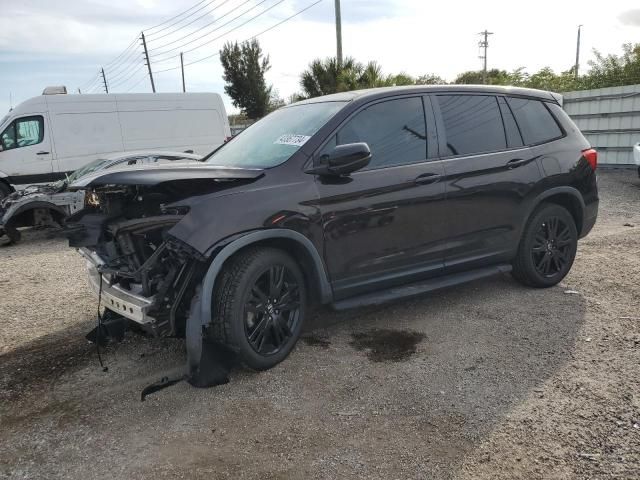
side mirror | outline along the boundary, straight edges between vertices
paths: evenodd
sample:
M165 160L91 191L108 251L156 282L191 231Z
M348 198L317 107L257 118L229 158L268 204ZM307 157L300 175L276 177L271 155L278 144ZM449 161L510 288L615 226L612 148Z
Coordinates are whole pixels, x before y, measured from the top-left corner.
M363 168L369 164L372 156L369 147L366 143L362 142L335 146L336 147L327 154L320 156L320 165L306 170L306 173L320 175L339 176L346 175Z

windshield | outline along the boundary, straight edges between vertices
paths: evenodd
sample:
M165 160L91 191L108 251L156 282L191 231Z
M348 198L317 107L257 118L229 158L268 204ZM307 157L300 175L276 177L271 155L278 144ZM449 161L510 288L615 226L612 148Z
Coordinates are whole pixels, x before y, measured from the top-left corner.
M66 184L70 184L81 177L88 174L99 170L112 161L113 160L102 159L98 159L76 170L72 173L65 179L54 183L54 186L62 188Z
M216 165L235 167L269 168L280 164L287 160L338 111L343 108L346 102L323 102L285 107L270 114L247 129L206 159L206 162Z

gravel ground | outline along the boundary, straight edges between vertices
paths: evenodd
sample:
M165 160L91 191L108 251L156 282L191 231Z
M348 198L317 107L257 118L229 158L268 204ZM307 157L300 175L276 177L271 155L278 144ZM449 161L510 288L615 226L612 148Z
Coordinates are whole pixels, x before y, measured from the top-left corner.
M103 353L109 371L99 369L94 348L82 337L93 326L96 304L87 287L82 259L54 231L27 232L22 244L0 249L0 478L158 479L171 478L453 478L508 479L640 478L640 182L633 171L600 171L601 208L598 225L581 243L574 269L560 286L545 290L525 289L506 275L382 307L337 313L326 310L316 311L294 353L275 369L261 373L235 369L229 384L201 391L182 382L140 401L140 389L184 365L184 342L174 339L154 340L132 334Z

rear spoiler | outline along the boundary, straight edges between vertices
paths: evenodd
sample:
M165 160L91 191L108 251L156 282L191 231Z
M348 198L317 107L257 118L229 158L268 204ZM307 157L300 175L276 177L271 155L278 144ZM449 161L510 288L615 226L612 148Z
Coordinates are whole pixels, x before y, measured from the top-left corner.
M553 92L549 92L550 94L557 103L562 107L563 105L563 97L561 94Z

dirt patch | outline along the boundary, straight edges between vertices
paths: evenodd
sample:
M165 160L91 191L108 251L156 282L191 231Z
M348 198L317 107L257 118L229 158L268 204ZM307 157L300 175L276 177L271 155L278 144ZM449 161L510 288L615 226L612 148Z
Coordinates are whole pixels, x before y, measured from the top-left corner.
M558 288L526 289L507 274L383 306L338 312L318 308L305 324L304 338L289 358L270 371L233 370L230 384L199 390L181 382L140 402L140 390L163 377L181 373L185 363L184 341L127 335L122 343L109 345L103 355L109 371L104 373L84 335L95 326L96 302L87 285L84 261L60 239L50 239L41 231L24 231L23 242L0 251L0 478L15 479L249 479L422 478L483 480L508 479L640 479L640 295L640 183L634 171L600 172L600 215L594 231L580 242L576 261L569 276ZM422 334L422 340L399 342L409 361L370 361L364 353L384 352L392 338L386 331Z
M409 331L405 331L385 329L377 329L367 332L353 333L350 345L359 351L366 351L367 357L374 362L398 362L405 361L414 354L416 353L417 346L425 337L424 333Z
M331 344L329 339L318 336L312 334L310 335L304 335L301 339L305 344L314 347L319 347L323 349L328 349Z

